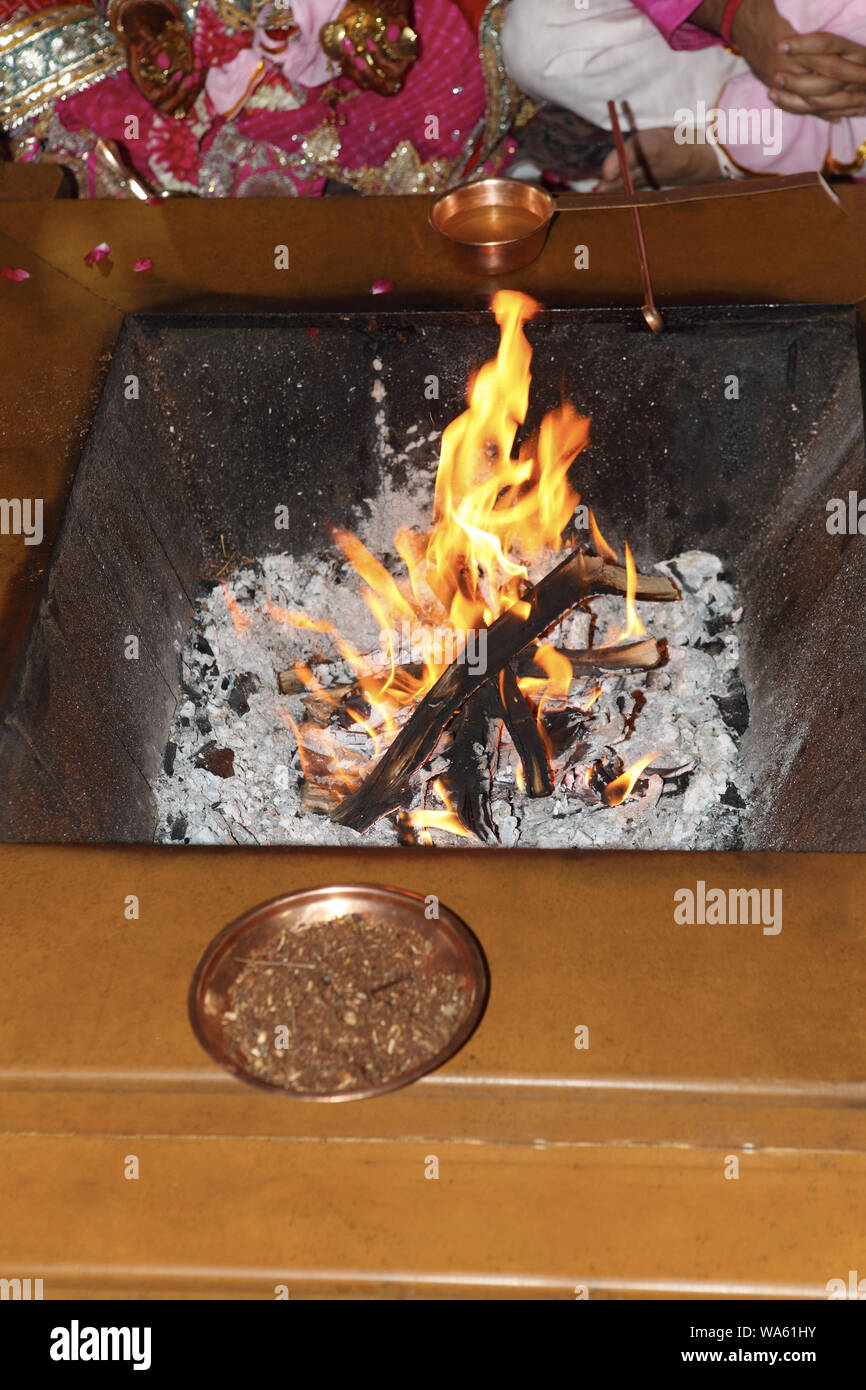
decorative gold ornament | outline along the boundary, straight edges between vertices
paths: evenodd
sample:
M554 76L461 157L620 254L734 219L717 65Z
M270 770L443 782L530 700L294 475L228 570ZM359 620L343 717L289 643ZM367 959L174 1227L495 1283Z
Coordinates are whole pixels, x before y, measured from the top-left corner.
M320 32L320 41L327 56L341 64L348 54L347 39L353 54L361 58L370 69L378 71L370 46L370 41L390 61L395 63L413 61L418 55L418 36L409 25L400 26L398 35L389 37L389 32L398 27L393 21L389 22L377 11L359 6L346 6L338 20L323 26Z
M168 59L168 66L162 69L152 57L142 56L139 65L142 76L149 82L157 86L166 86L178 71L186 71L189 61L189 39L185 26L181 20L169 20L160 32L157 41L160 50Z

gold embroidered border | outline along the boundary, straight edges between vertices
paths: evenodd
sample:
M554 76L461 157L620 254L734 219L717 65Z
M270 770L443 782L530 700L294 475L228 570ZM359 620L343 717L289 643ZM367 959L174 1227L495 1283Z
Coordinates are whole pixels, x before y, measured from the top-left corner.
M848 163L836 160L832 155L827 154L823 170L824 175L835 174L850 174L859 170L866 162L866 140L856 151L854 159Z
M58 5L32 13L25 14L11 20L0 26L0 54L5 54L53 29L60 28L72 22L94 18L93 11L90 7Z
M37 115L55 100L81 91L98 81L121 70L126 62L124 50L113 34L107 21L91 9L77 6L59 6L31 15L24 15L0 27L0 125L10 132Z

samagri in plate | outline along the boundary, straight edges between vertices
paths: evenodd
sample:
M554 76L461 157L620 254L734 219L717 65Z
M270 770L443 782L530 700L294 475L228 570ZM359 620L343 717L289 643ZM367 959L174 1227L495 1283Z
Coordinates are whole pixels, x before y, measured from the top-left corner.
M425 916L425 899L407 892L361 885L307 890L267 903L230 926L209 948L193 983L191 1008L195 1029L211 1055L246 1080L302 1098L338 1100L373 1095L402 1086L440 1065L462 1045L476 1025L484 1005L486 974L478 946L460 919L437 905L438 919Z

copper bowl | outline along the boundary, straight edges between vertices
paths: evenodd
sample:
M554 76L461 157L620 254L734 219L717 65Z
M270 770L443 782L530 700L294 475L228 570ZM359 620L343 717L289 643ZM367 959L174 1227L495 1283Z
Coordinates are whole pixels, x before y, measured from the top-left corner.
M531 184L508 178L492 178L462 185L440 196L433 204L429 217L432 226L445 240L452 258L461 268L476 274L500 274L520 269L539 255L545 243L557 203L551 195Z
M437 920L425 917L426 898L409 891L376 885L340 884L319 886L294 892L258 905L227 926L209 945L197 968L190 988L189 1011L194 1032L212 1058L244 1081L268 1091L304 1100L341 1101L373 1097L405 1086L442 1065L460 1049L476 1028L486 1004L488 981L486 963L478 942L463 921L439 903ZM227 1047L223 1032L223 1015L228 1009L228 994L238 974L238 955L277 938L287 928L326 922L351 912L372 913L397 929L410 925L435 943L430 965L460 972L468 979L471 998L468 1010L458 1022L447 1044L431 1057L387 1081L361 1089L332 1092L298 1091L260 1079L246 1068L244 1056Z

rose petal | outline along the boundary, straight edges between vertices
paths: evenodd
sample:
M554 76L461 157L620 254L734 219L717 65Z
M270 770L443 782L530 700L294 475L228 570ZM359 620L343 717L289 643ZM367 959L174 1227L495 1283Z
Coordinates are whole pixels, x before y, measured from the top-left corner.
M153 262L151 258L147 257L143 257L136 260L133 267L135 272L144 272L153 268Z
M102 242L97 245L84 256L84 262L89 265L106 259L111 253L111 249L108 243Z
M30 272L22 268L7 267L0 268L0 275L12 281L20 282L30 278Z
M371 284L371 294L384 294L392 291L395 287L395 283L387 279L378 279Z

